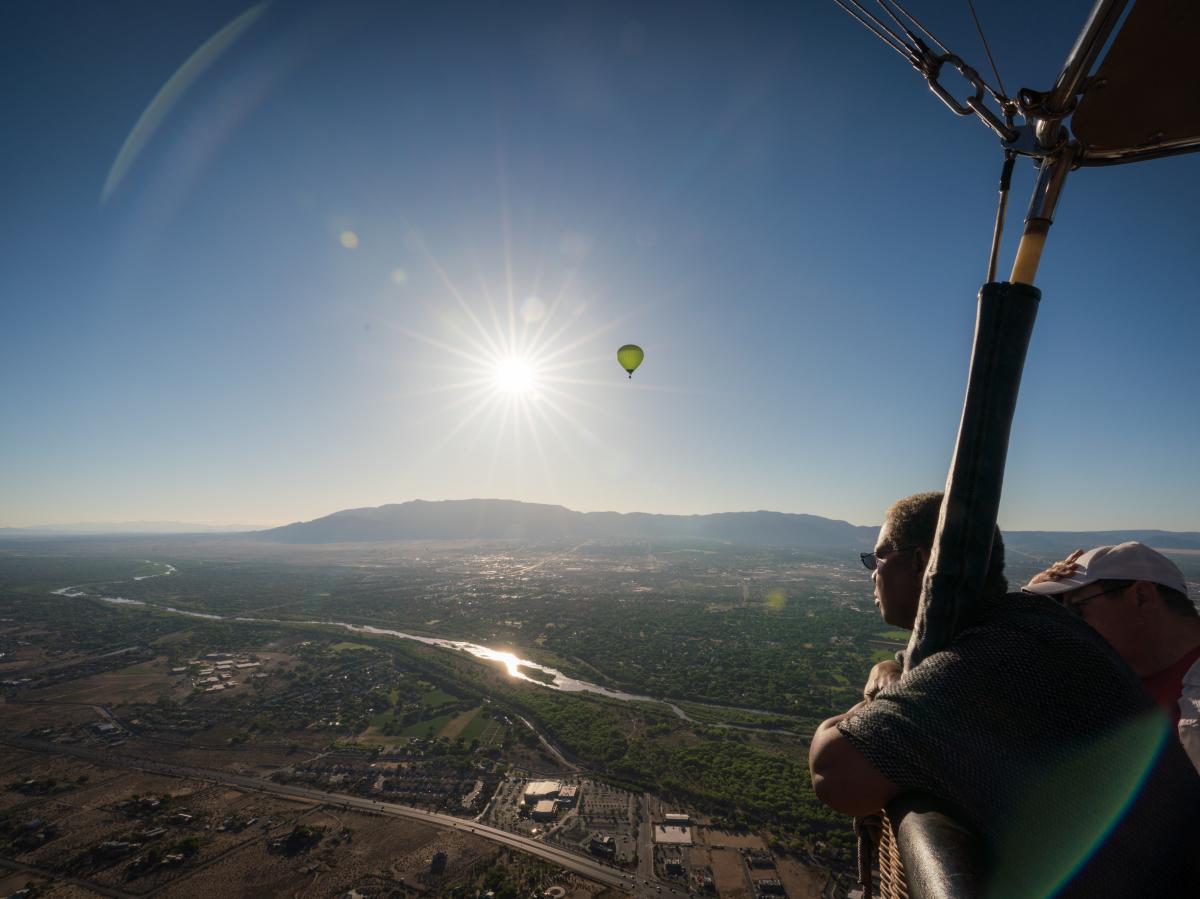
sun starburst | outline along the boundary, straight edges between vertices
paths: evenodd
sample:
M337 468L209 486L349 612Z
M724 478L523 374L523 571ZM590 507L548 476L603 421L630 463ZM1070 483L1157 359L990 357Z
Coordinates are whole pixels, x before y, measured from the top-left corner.
M509 357L499 361L493 372L496 387L503 392L515 396L524 395L537 390L538 374L537 370L529 360L521 357Z
M547 477L561 457L575 459L580 446L596 447L606 424L623 421L617 405L604 400L603 391L633 389L612 356L613 332L622 322L591 323L576 267L564 268L556 291L544 300L537 285L545 280L540 266L531 291L520 300L521 291L512 285L511 266L506 266L506 288L499 301L482 276L473 290L453 280L431 252L421 247L442 288L427 299L431 317L437 326L434 334L402 329L405 335L439 351L442 359L421 364L438 372L413 394L444 396L422 424L422 430L439 434L426 451L432 457L450 445L489 445L491 471L500 459L538 459ZM604 366L613 376L606 380L588 371Z

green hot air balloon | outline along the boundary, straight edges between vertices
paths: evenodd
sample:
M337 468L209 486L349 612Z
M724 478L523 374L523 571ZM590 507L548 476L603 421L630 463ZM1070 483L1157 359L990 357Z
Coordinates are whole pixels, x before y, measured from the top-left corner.
M644 359L644 352L638 345L628 344L619 348L617 352L617 359L622 368L628 372L631 379L633 373L638 367Z

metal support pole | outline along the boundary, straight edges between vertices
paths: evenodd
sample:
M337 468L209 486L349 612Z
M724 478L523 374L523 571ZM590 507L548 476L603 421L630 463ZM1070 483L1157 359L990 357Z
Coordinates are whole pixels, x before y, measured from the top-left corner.
M1033 285L1048 232L1066 177L1072 165L1079 147L1067 144L1057 155L1043 159L1025 220L1025 225L1010 277L1010 281L1017 284Z
M948 478L932 555L926 572L914 631L906 655L906 667L912 667L947 644L972 613L985 583L1003 482L1008 442L1027 349L1041 294L1032 284L1064 183L1078 148L1071 143L1054 156L1043 159L1031 201L1010 282L985 284L979 294L976 330L966 395L957 444Z
M915 627L905 656L908 669L951 642L963 622L971 617L985 582L1002 488L1007 449L1024 362L1041 293L1033 285L1053 216L1067 176L1079 152L1078 144L1062 141L1060 119L1072 110L1076 94L1129 0L1098 0L1055 85L1034 115L1038 143L1047 149L1063 143L1060 149L1042 161L1009 283L987 282L980 291L971 367L955 453L949 473L931 558L926 570Z
M990 251L986 282L991 282L995 280L1000 247L1002 238L1008 197L1011 184L1011 178L1016 158L1015 153L1010 151L1006 153L999 184L999 196L997 212L994 226L993 239Z
M1041 293L1032 285L994 282L983 285L979 295L976 331L963 413L932 553L925 574L914 630L906 654L906 668L911 668L949 643L977 604L985 582L1000 498L1009 436L1025 357Z
M1058 78L1044 100L1042 109L1034 114L1036 135L1039 145L1048 149L1054 147L1059 140L1060 122L1074 107L1075 97L1130 0L1097 0L1082 30L1070 51Z

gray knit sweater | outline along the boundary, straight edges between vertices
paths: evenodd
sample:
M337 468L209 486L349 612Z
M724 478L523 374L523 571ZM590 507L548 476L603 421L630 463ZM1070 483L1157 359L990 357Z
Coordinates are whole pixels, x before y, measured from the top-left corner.
M920 791L948 803L983 836L993 867L991 882L995 896L1200 896L1200 885L1192 880L1200 853L1200 780L1170 735L1167 722L1130 670L1098 633L1045 597L1012 594L984 601L972 622L947 647L904 674L898 683L881 691L867 707L837 726L877 769L904 790Z

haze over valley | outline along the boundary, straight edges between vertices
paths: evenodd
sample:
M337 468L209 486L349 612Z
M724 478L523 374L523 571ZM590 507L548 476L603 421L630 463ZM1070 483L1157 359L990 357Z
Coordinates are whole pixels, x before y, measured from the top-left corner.
M208 834L220 823L266 820L261 839L239 851L243 870L267 865L278 878L303 869L284 859L342 866L341 825L322 819L325 790L384 815L437 814L435 830L412 832L413 847L438 844L459 878L488 869L489 841L510 839L569 853L567 869L591 883L623 883L630 871L656 887L686 891L714 878L737 883L730 848L743 839L777 856L772 870L801 897L844 881L850 871L850 831L812 796L804 761L808 737L819 720L855 701L865 669L903 647L908 635L881 622L857 554L873 545L875 529L811 516L761 512L689 517L576 513L560 507L501 501L459 501L347 510L312 522L241 534L21 537L0 539L0 736L8 743L8 783L50 822L58 819L48 802L91 803L96 783L128 784L105 795L162 793L180 813L108 811L129 850L108 849L65 823L38 838L72 875L130 887L161 883L185 896L200 888L206 863L225 845ZM1009 569L1015 584L1027 578L1087 534L1010 534ZM706 848L676 864L646 841L647 827L670 811L691 815L693 839ZM559 805L550 826L531 817L520 792L539 777L577 785L579 805ZM1161 535L1194 584L1200 579L1196 534ZM428 869L429 850L415 855L403 878L436 891L455 881ZM147 866L142 832L165 827L173 864ZM240 798L206 812L199 777L221 777ZM550 878L563 859L543 853L530 869L501 865L495 877ZM251 801L257 777L277 792ZM598 827L615 842L592 845ZM369 815L350 829L376 830ZM63 759L79 774L63 782ZM21 860L41 857L12 843ZM347 885L368 869L349 866Z

